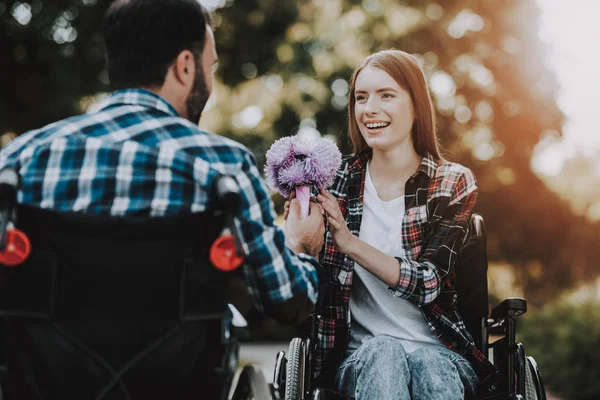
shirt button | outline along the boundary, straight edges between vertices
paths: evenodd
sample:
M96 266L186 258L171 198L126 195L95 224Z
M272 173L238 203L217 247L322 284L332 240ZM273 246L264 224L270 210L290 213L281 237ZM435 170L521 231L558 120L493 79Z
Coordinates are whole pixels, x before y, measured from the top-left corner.
M451 343L452 347L456 348L457 347L457 343L458 342L454 341Z

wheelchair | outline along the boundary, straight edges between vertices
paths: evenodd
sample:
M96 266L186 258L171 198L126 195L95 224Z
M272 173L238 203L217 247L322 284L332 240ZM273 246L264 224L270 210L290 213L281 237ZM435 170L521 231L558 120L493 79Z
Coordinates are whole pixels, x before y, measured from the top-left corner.
M239 244L233 221L239 202L239 188L233 178L222 176L217 179L213 188L217 206L204 212L174 217L103 217L71 212L57 212L16 204L19 175L13 169L0 170L0 399L231 399L270 398L270 389L260 369L252 364L238 371L238 327L232 325L232 312L226 300L227 285L233 269L242 263L235 246ZM222 236L227 226L234 235Z
M546 400L541 374L533 357L526 356L524 345L516 340L516 318L527 311L527 302L521 298L508 298L494 308L488 317L488 305L486 235L483 218L477 214L473 214L470 223L469 235L456 263L456 287L458 298L458 308L468 330L474 339L477 348L485 354L492 353L491 360L499 372L494 394L478 397L489 399L532 400ZM348 400L344 396L326 387L318 387L315 383L311 362L316 346L317 321L320 317L317 305L317 311L310 316L310 332L305 339L297 337L290 342L287 354L282 351L277 354L272 387L275 398L284 400ZM489 343L489 332L497 333L503 336L493 343Z

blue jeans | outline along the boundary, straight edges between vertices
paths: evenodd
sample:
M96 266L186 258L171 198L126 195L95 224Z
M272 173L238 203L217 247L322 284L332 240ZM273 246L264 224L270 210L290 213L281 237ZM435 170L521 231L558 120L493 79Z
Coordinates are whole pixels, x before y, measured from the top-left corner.
M407 356L399 340L388 336L378 336L364 343L344 360L335 375L334 388L344 396L364 400L376 399L381 400L418 400L422 399L433 400L464 400L465 393L474 394L478 380L475 372L467 360L460 355L442 346L430 346L419 349Z

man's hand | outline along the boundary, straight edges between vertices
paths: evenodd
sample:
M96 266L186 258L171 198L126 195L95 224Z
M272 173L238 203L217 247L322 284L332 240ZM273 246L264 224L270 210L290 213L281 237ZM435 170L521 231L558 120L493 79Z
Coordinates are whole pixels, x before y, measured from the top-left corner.
M290 202L289 207L286 207L287 211L285 227L285 231L286 243L290 249L296 253L305 253L317 257L324 243L324 238L325 230L321 206L311 201L309 215L306 219L301 219L300 212L300 205L298 200L294 198Z

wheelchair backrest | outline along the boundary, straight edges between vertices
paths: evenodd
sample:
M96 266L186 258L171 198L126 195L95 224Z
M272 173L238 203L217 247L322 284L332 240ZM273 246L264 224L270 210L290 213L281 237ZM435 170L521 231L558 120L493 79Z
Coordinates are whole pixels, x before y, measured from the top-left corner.
M147 217L118 218L93 216L76 213L62 213L25 206L18 206L16 227L26 233L31 242L32 254L21 266L0 268L0 314L74 321L89 318L100 318L142 320L173 320L198 319L221 316L226 308L225 296L226 274L214 268L208 261L208 249L224 227L224 214L209 212L178 217L153 218Z
M483 331L482 321L488 317L488 297L487 274L488 264L486 246L486 234L483 219L479 214L473 214L471 218L467 240L462 248L455 266L455 285L457 293L459 311L469 332L475 341L476 346L481 350L487 340Z

